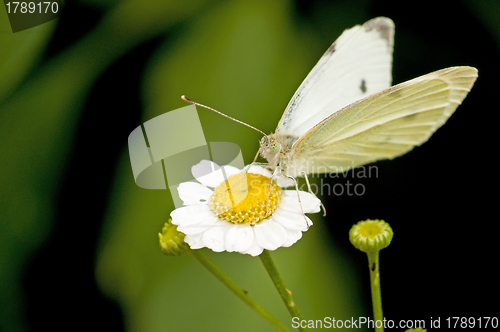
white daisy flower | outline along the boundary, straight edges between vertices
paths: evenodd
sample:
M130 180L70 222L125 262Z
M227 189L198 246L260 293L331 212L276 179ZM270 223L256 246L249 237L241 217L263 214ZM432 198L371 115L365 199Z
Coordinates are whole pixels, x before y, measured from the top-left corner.
M320 201L313 195L307 192L299 191L300 199L300 205L296 190L282 190L273 179L271 187L271 194L268 195L271 176L271 172L259 166L251 166L246 176L242 176L242 170L229 166L220 167L210 161L203 161L192 169L193 174L200 183L194 182L185 182L180 184L178 188L179 195L185 206L178 208L171 213L172 223L178 226L178 230L186 235L184 240L193 250L205 247L209 248L216 252L238 252L255 256L260 255L264 249L274 250L280 247L288 247L297 242L312 223L303 213L315 213L320 211ZM207 170L207 164L209 169L217 169L206 175L200 175L200 169Z

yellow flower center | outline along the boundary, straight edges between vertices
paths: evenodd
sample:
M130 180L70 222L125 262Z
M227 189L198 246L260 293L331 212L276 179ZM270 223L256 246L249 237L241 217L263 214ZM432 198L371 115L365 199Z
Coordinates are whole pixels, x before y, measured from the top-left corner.
M281 200L281 188L273 181L269 195L270 178L259 174L249 173L244 176L240 173L228 177L227 181L222 182L214 191L209 204L212 210L219 218L235 224L243 224L254 225L270 215L276 210Z
M382 228L377 221L367 221L359 228L358 233L363 236L367 237L373 240L376 236L381 235L382 231Z
M349 239L355 248L367 253L375 253L388 246L393 238L393 232L389 224L382 220L367 220L365 221L361 221L351 227L349 234Z

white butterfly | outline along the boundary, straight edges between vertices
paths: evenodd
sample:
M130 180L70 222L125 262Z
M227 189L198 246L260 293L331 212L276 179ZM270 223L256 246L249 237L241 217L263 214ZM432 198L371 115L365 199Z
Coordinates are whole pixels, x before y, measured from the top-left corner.
M345 31L326 52L302 83L287 106L274 134L264 136L260 143L259 154L268 160L270 169L282 172L290 178L315 173L334 173L382 159L392 159L427 141L434 131L443 125L467 95L477 77L477 69L468 66L446 68L391 87L391 70L393 46L394 24L389 18L379 17Z

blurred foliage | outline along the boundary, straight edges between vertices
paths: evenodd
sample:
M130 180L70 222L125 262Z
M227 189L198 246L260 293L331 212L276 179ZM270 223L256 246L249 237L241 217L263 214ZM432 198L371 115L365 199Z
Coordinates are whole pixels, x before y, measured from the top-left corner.
M14 34L12 32L6 11L0 11L0 74L0 101L10 94L15 88L25 77L35 64L37 64L56 25L54 21Z
M2 321L14 320L13 324L20 324L19 307L21 301L18 280L23 259L42 242L50 228L53 217L54 196L58 183L58 176L68 155L82 103L89 88L101 72L115 60L139 42L163 31L171 24L183 18L187 13L184 7L170 3L127 2L112 11L95 30L77 43L40 66L14 93L1 104L0 154L9 157L3 159L0 180L2 190L1 231L2 273L0 283L2 295L0 304L4 309L1 315L6 317ZM32 63L19 58L17 65L25 67L17 70L12 86L19 81L19 76L28 71ZM6 53L16 54L26 46L12 42L14 50ZM31 30L19 34L31 34ZM125 34L122 27L128 27ZM19 325L14 325L16 330L20 329ZM3 27L6 22L3 15ZM134 14L147 15L142 17Z
M179 97L183 94L255 126L266 132L272 132L281 115L281 110L320 55L342 30L372 18L371 1L292 2L287 0L229 1L83 0L78 6L89 6L100 13L97 23L79 39L68 42L61 51L45 56L53 34L61 33L55 21L12 35L5 11L0 10L0 275L0 331L22 331L38 324L27 319L23 280L27 264L32 264L54 231L62 187L70 161L81 152L76 150L80 124L90 94L97 89L114 89L99 84L99 80L123 59L139 49L153 48L145 61L125 70L123 77L136 70L141 72L140 88L136 93L141 96L142 109L103 107L92 121L99 122L104 116L116 120L103 136L98 136L96 144L104 146L110 137L119 133L122 144L112 152L119 156L108 193L98 180L91 191L74 199L83 201L80 207L91 206L97 193L105 192L107 203L97 245L88 255L95 261L95 278L103 294L120 305L127 331L273 331L268 323L249 309L190 257L164 257L159 248L157 235L173 207L167 191L142 190L134 184L126 147L126 135L117 129L121 118L141 115L143 122L170 110L185 106ZM314 319L334 316L338 319L367 316L369 305L362 297L359 277L344 250L328 236L324 220L316 216L315 224L296 245L271 253L305 318ZM258 259L245 255L207 252L218 265L265 308L285 323L291 320ZM259 134L202 109L199 113L208 142L231 140L240 146L248 163L253 159ZM463 2L492 35L500 51L500 29L497 0ZM67 223L75 224L67 236L72 247L58 248L66 253L65 260L72 260L82 243L88 241L77 232L91 223L100 224L101 220L86 220L81 217L82 211L74 210ZM97 179L104 162L90 153L81 157L90 161L83 166L81 178ZM63 278L80 287L80 275L69 272ZM55 313L48 321L65 319ZM390 16L391 8L376 14ZM297 14L302 9L309 20ZM53 295L64 290L52 289ZM122 130L132 132L133 126Z

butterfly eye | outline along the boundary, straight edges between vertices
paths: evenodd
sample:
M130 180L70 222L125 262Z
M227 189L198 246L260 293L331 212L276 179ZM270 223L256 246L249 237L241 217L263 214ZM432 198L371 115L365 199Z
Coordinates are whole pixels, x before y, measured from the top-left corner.
M270 144L270 148L273 153L278 153L280 151L281 147L280 143L279 143L275 141Z

